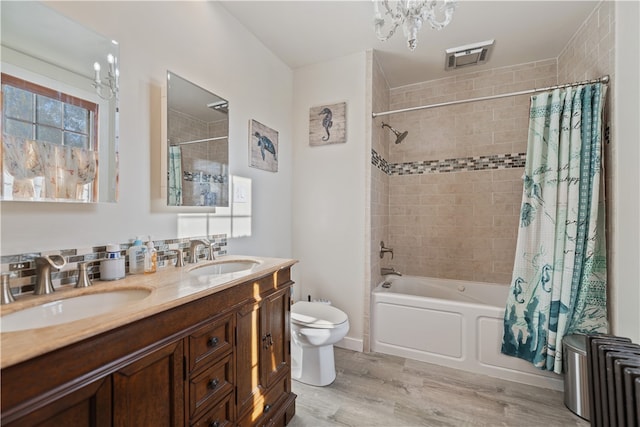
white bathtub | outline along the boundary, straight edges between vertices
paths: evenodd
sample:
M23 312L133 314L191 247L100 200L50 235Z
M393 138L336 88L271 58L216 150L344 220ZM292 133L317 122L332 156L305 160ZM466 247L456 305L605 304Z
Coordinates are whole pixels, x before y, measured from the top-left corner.
M404 357L527 384L563 391L563 379L560 375L536 369L529 363L517 358L506 356L500 353L502 339L504 308L509 288L503 285L411 276L389 276L373 290L371 316L372 334L371 347L372 351ZM390 288L382 287L389 282Z

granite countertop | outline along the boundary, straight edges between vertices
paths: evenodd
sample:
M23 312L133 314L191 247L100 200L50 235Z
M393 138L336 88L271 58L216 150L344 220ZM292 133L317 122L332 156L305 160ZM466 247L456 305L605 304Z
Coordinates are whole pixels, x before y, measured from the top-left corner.
M107 313L53 326L9 332L2 331L2 320L0 316L0 368L4 368L113 329L184 304L293 265L298 261L292 259L270 258L228 255L218 258L214 261L202 261L196 264L188 264L184 267L166 267L153 274L128 275L123 279L115 281L95 281L91 287L79 289L71 287L58 290L52 294L36 296L29 294L16 297L16 302L0 307L1 316L23 309L63 299L84 295L128 289L146 289L151 293L143 299L125 305ZM250 269L238 272L206 276L196 276L188 272L209 264L235 261L252 260L258 263Z

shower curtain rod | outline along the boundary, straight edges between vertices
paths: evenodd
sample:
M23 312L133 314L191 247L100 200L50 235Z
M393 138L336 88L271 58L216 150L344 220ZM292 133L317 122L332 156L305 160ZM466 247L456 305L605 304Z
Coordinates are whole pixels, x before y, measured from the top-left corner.
M227 136L223 136L219 137L209 138L204 139L189 141L182 142L178 143L172 143L169 145L173 146L177 146L195 143L220 140L228 138Z
M521 91L489 96L460 100L446 102L421 106L381 112L377 113L372 113L372 118L393 114L440 107L460 104L480 101L497 99L507 97L542 92L556 89L595 83L599 83L608 84L610 79L609 75L605 75L597 79L590 80L566 84L551 86L543 88L532 89Z

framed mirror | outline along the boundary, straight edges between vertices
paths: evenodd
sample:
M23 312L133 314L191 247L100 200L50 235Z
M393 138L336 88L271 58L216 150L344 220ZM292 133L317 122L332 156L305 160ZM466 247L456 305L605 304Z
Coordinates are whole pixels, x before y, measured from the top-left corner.
M117 42L96 33L39 2L1 2L2 132L2 175L0 179L0 201L49 201L93 203L98 202L116 202L118 197L118 108L119 50Z
M166 158L166 194L167 206L229 207L228 143L228 117L229 105L228 101L168 70L166 90Z

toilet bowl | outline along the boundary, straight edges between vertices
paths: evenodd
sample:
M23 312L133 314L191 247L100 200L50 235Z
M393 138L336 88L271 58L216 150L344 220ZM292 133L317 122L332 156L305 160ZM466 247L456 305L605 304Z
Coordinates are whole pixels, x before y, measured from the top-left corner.
M291 306L291 347L292 379L314 386L324 386L332 383L336 377L333 345L345 337L349 329L349 323L347 315L340 310L325 303L299 301Z

